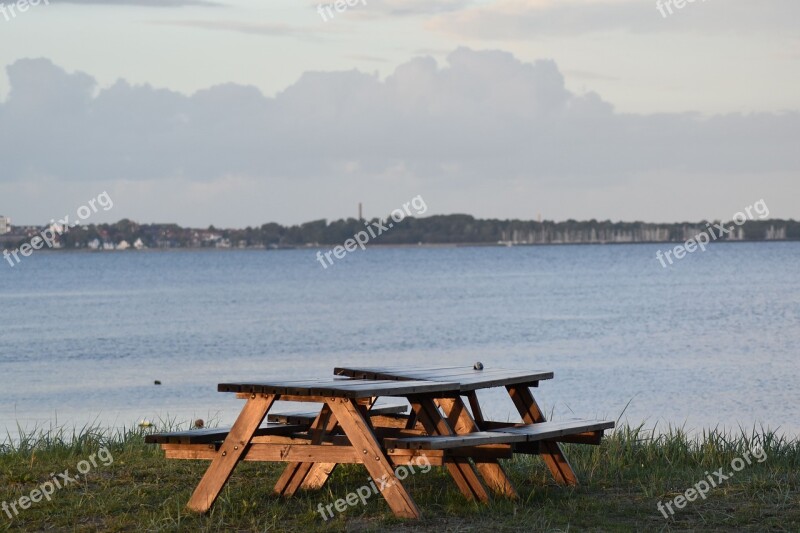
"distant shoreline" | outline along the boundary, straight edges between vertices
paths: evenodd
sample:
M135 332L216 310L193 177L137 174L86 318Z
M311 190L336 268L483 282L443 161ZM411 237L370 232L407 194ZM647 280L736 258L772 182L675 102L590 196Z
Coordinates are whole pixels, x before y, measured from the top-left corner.
M112 254L133 253L154 253L165 252L170 253L195 252L199 251L224 253L240 251L253 252L273 252L329 250L342 244L331 244L329 245L317 245L269 248L262 246L234 247L227 248L207 247L172 247L117 250L96 250L84 248L70 248L50 249L44 248L36 252L53 253ZM410 244L391 244L369 243L366 248L387 249L442 249L465 248L494 248L584 246L616 246L663 245L667 248L683 244L677 241L651 241L649 242L610 242L600 243L596 242L552 243L520 243L511 245L491 243L432 243ZM800 241L783 239L785 240L721 240L713 244L780 243L796 243Z
M470 215L455 214L417 218L410 216L399 219L342 219L329 222L323 219L292 226L270 223L242 229L185 228L175 224L140 224L126 218L115 223L80 225L67 227L56 224L40 227L9 226L10 232L0 236L0 248L25 252L41 249L41 240L53 249L83 249L103 251L138 249L326 249L341 246L354 248L356 242L377 246L446 248L455 247L516 246L586 244L646 244L661 243L667 246L676 246L699 238L711 242L800 241L800 221L762 218L746 219L743 214L731 222L705 221L693 223L653 224L641 222L582 221L570 220L559 222L550 221L478 219Z

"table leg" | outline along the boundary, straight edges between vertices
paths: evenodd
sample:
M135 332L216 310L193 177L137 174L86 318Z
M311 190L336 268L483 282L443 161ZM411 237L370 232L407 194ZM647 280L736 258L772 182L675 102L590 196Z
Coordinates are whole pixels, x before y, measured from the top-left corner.
M565 456L558 442L541 441L540 454L548 467L557 483L565 485L577 485L578 481L575 473ZM506 387L525 423L532 424L546 421L545 417L527 386L510 386Z
M478 399L476 391L472 391L467 394L474 420L479 428L483 424L485 420Z
M416 504L396 476L389 461L369 424L354 401L346 398L330 398L327 403L354 448L363 452L364 464L368 471L395 515L399 517L416 519L420 518L420 512Z
M261 424L276 399L275 395L253 395L247 402L205 474L195 490L187 506L192 511L203 513L208 512L243 455L255 432Z
M293 495L303 484L309 474L318 463L308 462L299 463L295 462L287 465L275 486L274 491L276 494L289 497ZM309 433L311 437L311 444L320 444L326 433L333 431L337 424L336 418L332 416L331 410L327 405L323 405L320 413L312 424L309 429Z
M510 480L502 467L496 459L487 459L481 460L473 459L476 467L489 487L495 494L515 499L519 496ZM461 397L439 399L437 401L444 411L450 425L457 434L465 434L480 431L476 422L470 414Z
M324 486L332 474L338 463L315 463L303 480L301 487L302 490L319 490ZM367 411L373 407L378 398L371 398L369 402L363 405L360 403L358 404L364 416L368 419ZM336 425L335 423L328 431L333 431Z
M445 463L447 468L460 490L468 500L490 501L491 497L481 482L475 470L467 458L456 458L450 457ZM412 410L429 435L453 435L455 432L441 414L431 398L411 399Z
M315 463L304 479L301 486L301 490L318 490L324 487L338 463Z

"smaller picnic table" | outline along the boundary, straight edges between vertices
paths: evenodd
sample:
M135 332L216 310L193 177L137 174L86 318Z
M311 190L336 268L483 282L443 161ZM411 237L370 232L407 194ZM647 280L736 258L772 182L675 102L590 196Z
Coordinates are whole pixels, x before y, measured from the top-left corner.
M527 432L532 435L538 430L549 428L563 431L561 442L572 442L588 444L599 444L604 429L614 428L614 423L602 420L597 428L581 428L582 421L571 421L560 425L532 426L546 422L546 417L529 389L539 387L539 381L553 379L554 372L544 371L497 368L485 368L481 362L472 367L458 366L442 366L422 368L410 368L406 366L372 367L338 367L333 370L335 375L360 379L383 380L423 380L441 382L455 381L459 383L459 394L454 397L437 401L453 427L455 434L470 434L474 437L476 432L491 430L503 430L507 432ZM485 420L476 391L495 387L505 387L526 426L522 428L512 428L521 424L490 422ZM540 453L557 484L576 485L578 480L558 441L537 439L536 446L516 446L516 453ZM493 490L511 497L516 497L516 492L500 466L494 461L476 464ZM472 411L471 416L461 398L462 394L468 399ZM584 433L575 433L575 429L584 429ZM487 494L482 494L480 499L487 500Z

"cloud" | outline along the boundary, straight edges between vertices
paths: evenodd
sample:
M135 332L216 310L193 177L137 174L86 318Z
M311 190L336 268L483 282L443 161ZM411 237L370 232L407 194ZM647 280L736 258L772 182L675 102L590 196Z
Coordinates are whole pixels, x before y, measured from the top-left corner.
M111 6L125 5L130 6L153 7L161 8L170 7L204 6L209 7L217 7L225 4L208 0L57 0L58 4L106 5Z
M559 67L551 60L523 63L507 52L456 49L441 66L431 57L419 57L402 64L386 80L354 70L343 72L305 72L298 81L274 97L265 97L257 88L232 84L215 86L191 95L121 81L99 90L94 79L85 73L68 73L46 59L22 59L7 68L11 91L0 107L0 182L42 177L63 180L154 180L175 177L202 182L235 175L257 180L322 178L335 182L389 175L424 181L445 179L457 183L498 183L504 181L619 184L632 177L648 174L736 175L800 171L800 113L728 115L671 114L641 115L619 113L596 93L577 95L567 90Z
M542 35L563 34L572 35L596 32L623 31L640 33L667 32L749 32L754 31L796 33L796 21L800 15L800 3L795 0L766 0L755 2L751 0L698 1L686 3L680 10L674 7L671 15L662 16L654 0L498 0L493 2L436 16L427 23L427 29L468 38L499 40L523 40L536 39Z
M475 4L472 0L349 0L354 3L352 11L359 16L371 18L391 16L413 16L428 15L458 11ZM316 9L320 2L313 2L308 5ZM335 2L324 2L320 5L334 5Z
M383 63L388 63L390 60L384 57L376 56L361 54L355 54L353 55L349 55L348 58L358 61L376 62Z
M313 30L306 28L277 23L256 23L226 20L175 20L171 21L151 21L151 24L192 28L197 28L218 31L229 31L247 34L278 37L298 37L307 40L320 40L318 33L323 32L329 32L329 30L314 28Z

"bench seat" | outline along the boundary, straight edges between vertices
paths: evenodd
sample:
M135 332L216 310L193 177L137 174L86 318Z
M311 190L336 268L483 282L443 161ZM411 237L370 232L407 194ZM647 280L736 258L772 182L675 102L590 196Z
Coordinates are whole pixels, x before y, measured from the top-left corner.
M144 442L151 444L206 444L219 442L223 442L232 428L222 427L224 428L202 429L174 432L170 432L147 435ZM269 423L256 430L255 436L280 435L287 435L308 430L308 424L295 424Z
M288 424L305 424L310 425L315 420L319 413L319 409L315 410L302 410L271 413L267 416L269 422ZM395 404L387 405L375 406L368 412L369 416L404 414L408 409L408 404Z
M511 427L495 430L476 432L466 434L443 436L427 436L384 439L384 446L388 449L417 449L440 450L494 444L510 444L541 441L546 440L557 440L561 437L603 431L614 427L614 422L593 420L571 420L556 422L545 422Z

